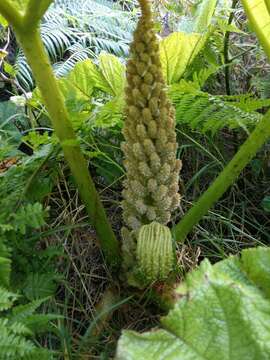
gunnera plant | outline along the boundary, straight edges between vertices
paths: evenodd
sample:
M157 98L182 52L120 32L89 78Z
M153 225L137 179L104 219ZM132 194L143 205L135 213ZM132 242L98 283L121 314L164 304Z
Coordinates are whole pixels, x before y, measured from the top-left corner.
M181 161L175 158L177 148L175 128L175 112L167 96L166 86L163 76L159 53L159 43L155 33L149 0L139 0L142 14L134 34L134 39L130 48L130 58L127 64L127 85L125 90L126 96L125 123L123 129L124 140L122 147L125 156L124 163L126 171L126 180L124 181L123 200L122 204L124 221L126 225L122 230L123 243L122 248L125 269L129 270L133 267L136 255L136 235L141 226L155 222L165 225L170 221L172 211L176 209L180 202L179 187L179 174L181 167Z

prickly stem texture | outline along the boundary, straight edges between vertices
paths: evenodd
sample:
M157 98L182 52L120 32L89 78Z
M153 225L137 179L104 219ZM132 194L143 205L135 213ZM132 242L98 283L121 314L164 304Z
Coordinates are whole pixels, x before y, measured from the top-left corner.
M179 173L181 168L181 161L176 159L177 144L176 140L174 110L166 94L166 85L163 78L159 53L159 44L154 31L154 25L148 0L139 0L142 11L142 15L134 33L134 39L130 49L130 58L127 65L126 110L126 117L123 132L125 142L121 145L125 156L124 164L127 174L124 184L122 208L124 221L127 227L124 231L125 235L123 241L128 238L127 233L136 233L141 226L155 221L165 225L170 221L172 211L179 205L180 197L178 190ZM130 258L130 254L126 253L127 248L134 247L134 244L128 247L126 243L123 247L123 256Z

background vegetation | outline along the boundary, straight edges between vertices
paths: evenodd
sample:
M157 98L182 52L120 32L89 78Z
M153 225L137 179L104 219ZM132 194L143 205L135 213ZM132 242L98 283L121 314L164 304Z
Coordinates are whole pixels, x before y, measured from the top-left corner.
M127 287L122 289L107 267L97 243L96 233L89 224L84 206L79 199L73 176L64 161L62 152L28 64L11 28L0 16L0 271L0 349L4 349L2 359L32 358L85 359L107 359L114 356L117 342L123 328L142 331L156 325L164 310L154 301L151 287L135 294ZM169 95L176 109L178 156L184 162L180 181L182 198L181 206L175 211L171 226L175 224L199 197L228 162L268 109L270 89L269 66L263 51L248 25L242 6L237 0L201 1L154 0L153 4L155 13L155 24L161 43L161 57ZM140 12L134 0L121 1L87 0L82 1L56 0L43 18L41 26L42 38L54 68L72 123L79 138L81 148L115 232L119 234L122 224L120 201L124 171L121 150L125 78L125 65L129 52L129 45ZM245 169L237 181L188 237L184 244L177 245L177 262L180 266L176 281L182 281L185 274L207 257L212 264L246 248L269 244L270 232L269 143L267 143Z

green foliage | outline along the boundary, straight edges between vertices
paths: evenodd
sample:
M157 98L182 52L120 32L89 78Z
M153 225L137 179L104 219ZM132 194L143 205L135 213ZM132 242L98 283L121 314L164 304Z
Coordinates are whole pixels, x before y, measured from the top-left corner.
M195 20L194 23L193 27L193 31L196 32L202 33L206 31L211 23L212 18L216 8L217 2L217 0L204 0L199 3L196 13L194 15Z
M34 315L35 310L44 302L44 299L38 302L34 302L26 305L17 306L12 308L13 302L16 300L17 296L0 287L0 359L3 360L12 359L10 360L19 359L34 359L38 358L46 360L53 358L53 354L47 350L36 346L31 339L35 330L41 331L48 327L48 322L56 317L49 314L40 316L41 315Z
M41 299L27 304L15 306L14 302L19 300L19 296L8 290L7 290L10 286L10 279L11 271L9 253L1 238L0 240L0 283L1 281L0 291L0 359L6 360L7 359L36 359L37 357L45 360L53 358L52 353L45 349L39 347L35 345L32 339L35 333L40 333L46 329L48 331L48 325L50 321L55 319L57 317L51 314L41 315L34 314L37 309L48 299ZM2 266L4 262L7 266Z
M54 65L56 75L60 77L67 74L74 66L78 61L82 61L88 58L96 58L102 50L121 56L127 56L128 52L128 46L135 23L134 18L131 13L123 10L118 5L108 1L88 0L56 0L49 9L45 15L41 25L42 38L51 60ZM19 50L16 61L17 78L21 85L26 89L30 89L34 87L34 83L31 70L24 57L23 52Z
M260 108L264 105L261 101L256 104L251 100L250 107L248 105L248 100L243 107L238 103L233 103L225 98L225 99L221 96L216 96L200 91L195 91L188 93L181 92L181 85L175 84L170 88L170 95L176 109L176 120L179 125L184 124L203 133L208 132L214 134L218 131L224 128L236 129L241 128L247 131L251 128L253 128L262 117L260 113L253 111L247 111L257 106Z
M103 91L108 93L113 96L120 96L123 94L125 83L125 66L121 63L117 57L103 52L99 57L99 65L100 71L104 79L100 84L100 87ZM106 84L106 87L102 86L102 84Z
M270 105L269 99L255 99L248 95L228 97L208 94L199 90L211 74L215 72L214 68L203 69L197 74L193 76L193 82L179 81L191 61L188 57L188 51L183 57L181 41L176 42L172 40L183 39L181 33L175 33L161 42L163 49L162 61L164 74L169 74L172 83L169 89L169 95L176 109L176 120L179 125L184 124L193 129L214 134L224 128L236 129L241 128L248 132L263 116L255 111ZM66 105L75 128L85 127L87 119L92 126L99 127L112 127L117 124L121 126L123 121L124 103L123 89L125 85L125 66L114 56L103 52L99 57L99 65L95 65L90 59L78 63L68 76L58 81L65 99ZM194 39L202 39L199 35L191 34L183 36L195 36ZM174 63L174 53L179 54L175 58L178 62ZM41 101L39 94L37 101Z
M37 176L32 178L31 177L39 166L42 166L43 159L51 152L51 145L42 148L30 157L23 155L17 151L15 152L16 158L14 165L9 168L0 175L0 189L1 203L2 205L0 213L0 229L9 224L11 225L13 230L20 230L21 234L25 233L25 227L30 225L33 228L37 228L38 225L44 224L44 220L41 219L45 214L40 204L24 204L24 201L27 200L29 186L32 185L31 190L31 197L33 197L35 191L40 191L39 187L43 186L43 180L49 177L52 187L54 176L54 170L45 171ZM9 154L4 154L3 159L8 155Z
M97 128L101 128L114 127L115 125L122 126L123 122L123 118L124 100L123 96L113 98L104 104L100 103L102 104L97 105L97 111L93 113L93 116L92 116L94 124Z
M17 299L17 296L14 294L8 291L4 288L0 287L0 310L1 312L7 310L12 306L13 302L13 301ZM5 277L7 276L7 272L6 269L1 269L1 277L5 276Z
M125 83L125 67L116 56L102 52L99 56L97 65L90 59L82 61L75 65L74 69L70 71L68 75L58 81L61 91L65 99L65 103L71 120L75 129L85 127L85 121L95 117L98 126L111 126L117 123L119 119L118 114L123 108L123 94ZM35 90L30 104L35 107L42 103L42 99L39 91Z
M2 256L0 256L0 284L3 286L8 286L11 269L11 262L9 258Z
M36 246L39 236L30 241L33 231L38 232L41 227L45 225L45 220L48 215L48 209L45 209L41 202L50 192L54 183L56 175L55 168L55 154L51 145L44 145L31 156L24 155L18 151L14 152L14 146L11 154L3 152L3 161L9 155L16 155L14 163L8 168L0 174L0 194L1 198L0 221L0 284L7 286L9 277L11 272L12 282L12 286L23 291L24 295L31 300L53 295L57 287L57 282L60 278L56 275L53 263L56 256L60 256L60 252L52 256L44 250L39 250ZM35 274L36 281L32 281L31 274ZM11 258L13 265L11 271Z
M50 273L35 272L33 273L29 273L26 277L23 288L23 293L28 300L32 300L41 299L54 295L57 288L57 282L62 278L60 274ZM39 260L42 261L42 259ZM44 262L44 257L43 260Z
M267 360L270 355L270 333L269 329L270 313L270 290L269 286L270 280L270 249L266 248L243 250L241 257L231 257L212 266L206 259L204 260L198 269L189 274L184 282L176 290L176 303L173 309L161 321L162 329L141 334L131 331L125 331L119 341L116 359L120 360L161 359L204 359L225 360L254 359Z
M262 206L265 212L269 213L270 211L270 196L268 195L264 197L261 203Z
M211 23L216 22L216 18L215 14L220 6L224 10L228 5L222 4L216 0L200 0L193 2L191 6L186 6L184 13L185 14L181 19L177 25L177 29L180 31L183 31L187 33L197 32L198 33L205 33L210 29Z
M0 103L0 135L7 137L14 137L13 141L15 140L19 141L21 137L19 132L18 127L21 126L25 125L27 123L25 114L24 113L23 108L20 108L16 106L13 102L9 101L3 101L1 102ZM18 124L18 126L15 125Z
M270 1L266 0L251 0L253 1L242 0L242 3L252 28L255 32L269 59L270 59L270 43L269 39L270 31L270 15L268 10L269 8L267 4Z
M33 204L28 204L25 206L20 207L20 209L15 213L13 218L14 226L14 230L24 235L26 232L27 227L35 229L39 228L45 224L45 212L41 203L35 203Z
M184 73L186 69L192 62L196 56L203 47L208 36L195 33L188 34L184 33L176 32L170 35L166 38L160 42L160 57L166 82L170 85L171 84L179 82Z

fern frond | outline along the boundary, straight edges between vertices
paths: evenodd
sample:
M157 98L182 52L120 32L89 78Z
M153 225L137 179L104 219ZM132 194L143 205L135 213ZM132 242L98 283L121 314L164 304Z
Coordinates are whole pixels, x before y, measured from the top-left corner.
M109 1L88 0L56 0L45 15L41 27L41 33L44 44L56 71L57 76L62 76L72 69L75 63L88 57L96 57L102 50L124 57L128 55L128 49L135 23L135 18L131 12L125 11L120 7ZM27 90L34 88L34 82L32 78L32 73L24 57L20 49L16 58L17 81Z
M10 259L9 259L5 257L1 257L0 255L0 284L4 286L8 286L9 284L10 275L11 269L11 263Z
M16 73L16 77L21 86L28 91L34 87L34 81L32 75L32 70L31 70L21 49L19 49L19 50L16 57L14 66Z
M17 335L31 336L34 334L29 330L26 325L20 322L15 322L11 323L7 320L9 319L4 319L3 321L3 325L4 323L7 328L8 326L9 331Z
M34 301L29 304L16 306L12 309L13 304L17 297L18 296L1 287L0 288L0 312L5 311L4 314L0 314L0 360L12 360L23 359L27 360L32 359L42 359L47 360L53 358L53 354L49 351L45 349L36 347L32 341L27 338L34 335L32 334L42 331L47 326L49 321L58 317L51 314L42 315L44 314L37 315L33 313L46 299Z
M262 98L258 99L252 97L252 94L243 94L239 95L221 96L221 98L230 104L239 108L244 111L249 112L259 110L265 107L269 107L270 105L270 99L268 98Z
M232 129L243 128L244 130L248 130L248 128L252 127L261 119L262 115L253 111L250 112L242 110L241 108L223 100L222 97L212 95L198 91L197 93L181 93L171 88L171 97L176 109L176 120L178 124L187 124L191 129L196 129L204 133L208 132L214 134L218 131L224 128L228 128Z
M68 47L66 51L69 53L69 57L66 60L55 63L53 66L55 74L57 77L61 77L65 76L73 69L77 62L79 62L85 60L90 57L94 57L95 55L93 51L82 44L78 43L76 43Z
M38 299L26 304L13 307L12 311L8 318L10 324L15 324L19 323L23 325L34 334L39 334L49 329L50 327L49 322L60 317L56 314L35 314L36 310L46 301L49 299L47 298L42 299Z
M20 359L26 356L35 350L34 344L30 341L25 339L21 334L22 328L20 324L17 324L12 327L8 326L8 319L0 319L0 347L1 351L0 355L0 359Z
M61 318L63 318L59 315L53 314L35 314L27 317L24 321L24 325L34 334L41 334L49 331L53 328L52 327L51 321Z
M33 203L35 204L28 204L24 206L21 207L13 217L14 229L22 234L25 234L27 226L31 228L37 229L44 225L45 224L45 220L44 220L46 213L43 208L42 204L38 203Z
M34 345L34 343L26 338L25 335L29 335L30 331L23 325L19 323L15 323L10 326L7 319L0 318L0 360L24 360L36 359L43 360L41 359L47 360L52 359L52 353L51 353L45 349L39 348Z
M19 322L24 323L25 319L34 314L34 313L44 302L48 300L48 298L43 298L45 299L38 299L24 305L20 305L13 307L11 316L9 318L11 323Z
M8 310L12 305L15 300L17 299L17 295L14 294L10 292L2 287L0 287L0 311ZM1 346L0 348L1 350Z

